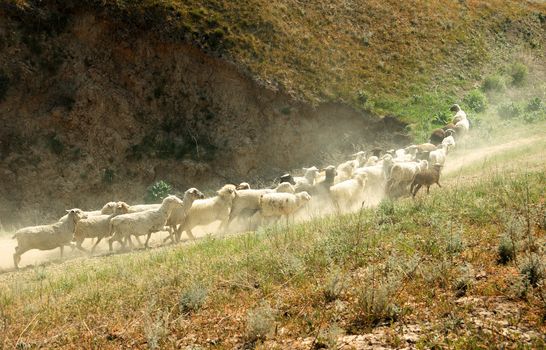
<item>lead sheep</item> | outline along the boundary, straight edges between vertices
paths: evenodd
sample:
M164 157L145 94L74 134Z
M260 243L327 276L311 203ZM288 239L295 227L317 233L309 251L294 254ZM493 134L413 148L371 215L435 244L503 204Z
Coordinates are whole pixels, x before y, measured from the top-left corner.
M426 160L422 160L418 162L413 162L397 163L392 166L387 184L387 191L389 195L394 196L398 195L402 191L413 181L413 179L418 172L426 170L428 167L428 163Z
M17 240L17 244L13 258L15 268L17 268L21 259L21 255L27 251L33 249L48 250L60 248L60 254L62 259L65 245L71 245L76 225L82 219L88 218L82 210L76 208L67 210L67 215L61 220L53 224L28 227L18 230L12 238Z
M195 226L207 225L215 221L221 221L219 230L222 234L226 230L232 205L234 200L238 195L234 185L229 184L224 186L217 192L217 196L211 198L195 200L189 211L183 224L179 226L176 232L176 239L180 240L181 234L184 230L190 239L195 239L192 230Z
M109 240L109 248L112 252L113 241L117 241L125 245L122 240L129 241L132 246L131 235L138 236L147 235L146 241L144 246L148 248L148 243L152 233L163 230L167 220L173 210L178 206L182 206L182 201L174 195L168 195L162 202L159 208L116 216L110 220L110 227L109 234L111 237Z
M441 167L442 169L442 165L438 164L434 164L433 168L424 170L416 174L414 178L410 187L410 192L412 195L412 197L415 197L420 188L424 185L427 189L427 194L429 194L429 190L431 185L436 183L440 187L442 187L439 182Z

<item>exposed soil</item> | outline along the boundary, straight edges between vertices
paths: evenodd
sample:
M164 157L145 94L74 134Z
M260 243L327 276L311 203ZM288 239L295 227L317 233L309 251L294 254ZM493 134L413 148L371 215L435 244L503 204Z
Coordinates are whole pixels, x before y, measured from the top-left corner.
M30 19L0 10L0 66L9 80L7 91L0 107L0 221L6 230L21 225L42 223L57 219L66 208L79 207L88 211L114 199L141 203L147 187L158 180L165 180L181 191L191 186L211 190L226 183L254 179L271 180L286 171L307 164L324 164L339 155L378 145L405 144L408 140L403 124L391 117L379 118L341 104L325 104L314 106L293 100L289 92L267 90L226 60L212 57L191 45L157 38L151 32L129 33L122 25L91 11L71 13L63 24L46 32L34 28Z

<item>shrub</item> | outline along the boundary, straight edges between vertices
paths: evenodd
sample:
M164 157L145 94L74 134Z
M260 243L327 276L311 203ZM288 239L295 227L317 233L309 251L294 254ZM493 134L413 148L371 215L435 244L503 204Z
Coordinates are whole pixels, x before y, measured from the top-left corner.
M440 111L435 114L433 118L433 122L437 124L443 125L448 124L451 120L451 114L445 111Z
M199 285L194 285L189 287L183 291L180 297L179 306L181 312L186 313L194 312L200 309L203 305L206 299L208 293L207 289L203 286Z
M544 277L544 269L542 265L541 261L539 257L533 254L529 258L527 262L520 268L520 273L523 278L525 283L533 287L537 287Z
M485 111L485 110L487 106L487 99L485 95L480 91L476 89L474 90L473 90L464 97L463 102L468 108L470 110L478 113L481 112Z
M172 186L166 182L161 180L148 187L147 192L145 198L145 203L158 203L169 194L172 190Z
M493 75L486 77L482 83L481 89L486 92L489 91L502 91L506 88L505 83L502 77L498 75Z
M340 270L337 269L332 271L329 275L324 287L323 292L324 297L327 302L332 302L339 298L340 295L344 288L344 279Z
M541 97L535 97L529 101L526 107L526 111L532 112L535 111L539 111L543 108L542 101L540 98Z
M504 265L511 261L515 258L516 248L511 238L505 235L501 239L498 246L497 251L498 256L497 259L497 263Z
M498 106L497 109L497 113L501 118L506 119L511 119L519 117L522 113L523 112L521 107L517 104L513 102L508 102L510 103L505 103Z
M533 123L538 122L544 120L546 120L546 111L531 111L533 112L528 112L523 114L523 121L527 123Z
M514 64L513 64L510 70L510 74L512 78L512 84L515 85L522 85L526 79L528 74L528 69L524 64L520 63L516 63Z
M265 339L268 334L273 330L275 319L275 312L266 302L260 306L249 311L247 315L246 334L248 340L252 342Z
M355 307L356 317L353 322L353 326L359 329L375 326L383 322L395 321L398 317L399 313L399 309L393 301L395 297L398 286L398 282L385 279L377 285L365 284L363 289L358 296L357 303Z

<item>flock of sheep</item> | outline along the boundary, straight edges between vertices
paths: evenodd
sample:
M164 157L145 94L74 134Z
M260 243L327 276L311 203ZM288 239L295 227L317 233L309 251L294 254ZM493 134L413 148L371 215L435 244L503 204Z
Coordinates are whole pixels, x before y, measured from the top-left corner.
M443 128L434 130L428 143L385 152L376 148L369 153L362 151L353 155L354 159L335 166L330 165L321 170L315 167L305 168L303 176L298 177L287 174L280 177L280 184L274 188L260 189L251 189L249 184L245 182L237 186L229 184L223 186L214 197L207 198L196 188L187 189L182 199L170 194L159 204L128 205L124 202L109 202L98 211L67 210L67 214L54 224L28 227L18 230L13 237L18 243L13 256L14 264L17 269L22 254L31 249L50 250L59 247L62 259L64 246L75 247L83 251L88 251L81 246L85 239L97 239L91 250L91 254L102 239L108 238L109 248L112 252L114 242L133 247L132 235L140 242L139 236L146 236L146 248L152 234L166 229L170 234L164 241L179 242L183 231L194 240L192 229L220 221L219 233L226 232L235 225L241 230L252 230L260 226L285 217L287 221L307 217L305 211L323 214L328 211L347 212L378 203L385 195L395 197L410 192L414 197L423 185L429 192L430 185L439 183L440 174L448 153L455 145L457 140L464 136L470 127L466 114L458 105L452 105L451 110L456 113L452 122Z

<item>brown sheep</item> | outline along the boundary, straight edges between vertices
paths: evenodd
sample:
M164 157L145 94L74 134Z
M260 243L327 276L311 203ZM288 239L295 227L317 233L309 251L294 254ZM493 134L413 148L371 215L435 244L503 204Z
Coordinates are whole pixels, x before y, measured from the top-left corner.
M443 140L446 136L446 134L444 130L440 128L439 128L432 131L429 141L430 143L436 146L442 143Z
M419 172L415 176L410 187L410 192L414 198L416 194L423 185L427 187L427 195L429 192L430 186L436 183L440 187L442 187L439 182L441 167L442 169L442 165L436 163L432 169L427 169Z

